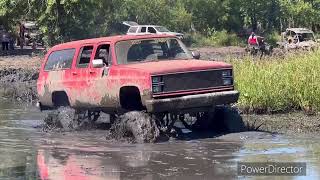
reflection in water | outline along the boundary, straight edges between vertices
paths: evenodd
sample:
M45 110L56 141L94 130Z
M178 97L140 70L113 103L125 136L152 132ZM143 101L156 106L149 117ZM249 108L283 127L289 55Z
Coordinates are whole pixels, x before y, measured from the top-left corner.
M98 145L87 135L87 139L83 137L74 138L74 144L68 143L70 148L67 147L62 140L58 142L58 135L52 138L55 143L38 148L37 161L39 172L41 179L152 179L167 178L190 179L198 178L207 179L217 176L227 178L231 178L236 176L235 172L229 168L228 160L232 160L233 156L231 156L232 152L239 148L232 143L216 141L218 142L201 141L187 142L178 142L158 144L133 145L127 144L116 145L105 142ZM85 148L91 144L96 146L96 150L73 147L81 139ZM215 147L220 149L214 150ZM66 135L67 139L70 136Z
M278 161L294 161L307 162L307 168L308 178L318 179L320 167L319 161L320 149L320 143L316 138L310 139L292 139L281 136L275 136L264 133L253 132L228 135L213 139L199 139L187 141L173 141L157 144L122 144L105 141L106 131L87 131L56 133L42 133L31 127L38 124L42 116L34 108L18 108L14 105L0 100L0 179L73 179L77 180L106 179L229 179L237 178L236 162L241 161L249 162ZM298 179L307 177L281 177L281 179ZM264 179L271 177L258 177Z

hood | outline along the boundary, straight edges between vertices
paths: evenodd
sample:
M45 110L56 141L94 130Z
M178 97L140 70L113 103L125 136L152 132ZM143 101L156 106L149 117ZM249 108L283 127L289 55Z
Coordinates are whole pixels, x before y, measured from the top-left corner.
M231 68L233 67L229 64L222 62L213 61L197 60L164 60L166 61L161 61L145 62L132 64L120 65L123 67L129 68L138 69L142 71L148 72L153 75L160 74L174 73L178 72L193 71L197 71L211 69Z

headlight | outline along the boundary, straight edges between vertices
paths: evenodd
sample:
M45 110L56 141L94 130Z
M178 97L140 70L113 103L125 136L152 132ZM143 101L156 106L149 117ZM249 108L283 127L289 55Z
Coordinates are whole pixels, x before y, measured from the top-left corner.
M153 85L152 88L152 92L154 93L158 93L162 92L162 86L160 85Z
M223 79L223 85L228 86L233 84L233 82L232 78L225 78L227 79Z
M152 78L152 84L156 84L162 82L162 77L160 76L155 76L153 77Z
M232 75L232 70L226 70L222 71L222 77L231 77Z
M153 76L152 79L152 92L154 93L158 93L163 92L163 88L164 84L162 76Z

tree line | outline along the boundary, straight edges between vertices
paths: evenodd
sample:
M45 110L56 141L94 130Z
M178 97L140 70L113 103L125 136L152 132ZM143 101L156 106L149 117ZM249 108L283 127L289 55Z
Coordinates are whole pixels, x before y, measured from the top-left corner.
M310 28L316 31L320 29L320 0L0 0L0 24L9 29L14 29L19 21L33 20L37 22L41 31L44 33L46 42L51 45L61 42L92 37L104 36L121 32L125 32L126 27L120 23L123 21L135 21L140 24L153 24L165 26L172 30L187 33L197 32L206 35L208 31L224 31L240 34L249 31L272 32L274 31L279 32L284 30L289 27L305 27Z

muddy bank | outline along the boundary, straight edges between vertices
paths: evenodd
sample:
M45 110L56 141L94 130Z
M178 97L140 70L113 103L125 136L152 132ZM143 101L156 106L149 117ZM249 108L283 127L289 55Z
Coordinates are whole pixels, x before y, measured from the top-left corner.
M278 133L290 135L320 135L320 114L314 115L307 115L301 111L299 112L292 112L284 114L259 115L251 114L243 114L242 117L245 123L250 130L257 130L275 133Z
M38 98L37 99L36 81L38 77L38 72L34 70L18 68L19 69L11 68L7 68L3 69L0 69L0 94L5 97L14 99L21 102L28 103L32 103L36 102Z

